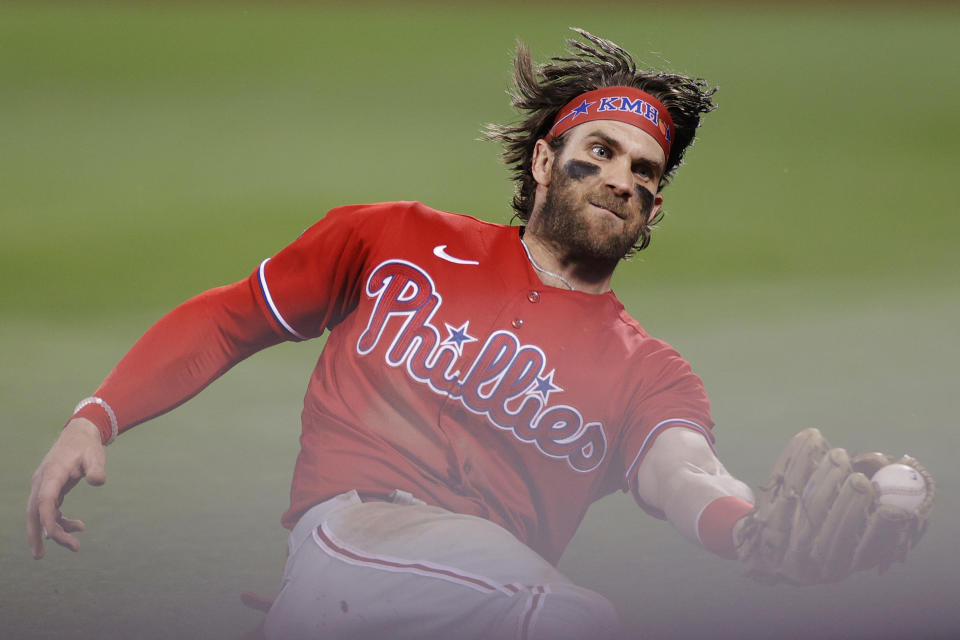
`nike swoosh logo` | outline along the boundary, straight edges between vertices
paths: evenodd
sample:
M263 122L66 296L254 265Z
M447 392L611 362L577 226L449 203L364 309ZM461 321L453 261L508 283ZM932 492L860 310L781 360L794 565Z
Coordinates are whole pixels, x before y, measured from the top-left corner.
M479 265L478 261L459 258L452 256L446 252L447 245L436 245L433 250L433 254L437 257L449 262L462 265Z

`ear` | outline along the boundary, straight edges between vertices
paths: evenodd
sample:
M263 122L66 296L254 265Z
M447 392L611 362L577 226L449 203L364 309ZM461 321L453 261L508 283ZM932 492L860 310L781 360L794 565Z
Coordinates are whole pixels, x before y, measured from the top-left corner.
M649 219L653 219L661 209L664 199L661 193L658 192L655 196L653 206L650 214Z
M533 177L539 186L546 187L550 186L550 179L552 170L552 166L556 156L554 151L544 139L539 139L535 144L532 157L531 170Z

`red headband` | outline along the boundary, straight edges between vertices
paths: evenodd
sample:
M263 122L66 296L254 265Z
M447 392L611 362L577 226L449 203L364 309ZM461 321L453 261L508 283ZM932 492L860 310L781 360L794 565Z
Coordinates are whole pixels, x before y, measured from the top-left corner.
M615 120L638 127L652 136L664 150L665 158L669 158L670 149L674 134L674 126L668 111L661 102L651 95L636 88L624 86L615 86L590 91L580 95L561 108L549 132L545 137L546 142L561 135L571 128L585 122L600 120Z

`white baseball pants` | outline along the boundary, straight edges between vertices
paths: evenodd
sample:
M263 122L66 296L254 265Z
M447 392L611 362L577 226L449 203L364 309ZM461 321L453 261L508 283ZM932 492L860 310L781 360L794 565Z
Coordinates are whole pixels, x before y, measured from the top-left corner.
M305 514L289 536L289 555L280 592L265 621L267 639L447 640L605 639L615 637L619 627L613 605L599 594L577 586L506 530L487 520L425 505L404 492L396 492L394 502L362 502L354 490L317 505Z

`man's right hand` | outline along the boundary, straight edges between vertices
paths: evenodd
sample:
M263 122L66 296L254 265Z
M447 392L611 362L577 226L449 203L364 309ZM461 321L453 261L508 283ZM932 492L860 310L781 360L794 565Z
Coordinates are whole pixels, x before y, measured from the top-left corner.
M65 495L84 477L90 485L99 486L106 482L105 465L106 457L99 430L92 422L83 418L77 418L70 421L63 430L32 476L30 494L27 505L26 518L28 542L36 560L44 556L44 537L73 551L79 550L79 540L70 534L86 530L82 521L64 517L60 510Z

